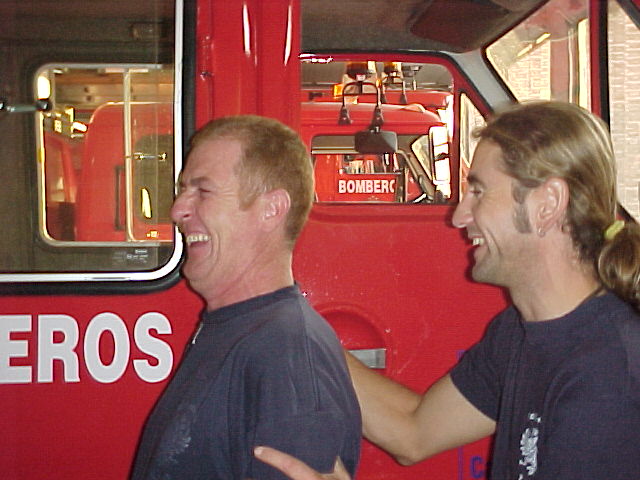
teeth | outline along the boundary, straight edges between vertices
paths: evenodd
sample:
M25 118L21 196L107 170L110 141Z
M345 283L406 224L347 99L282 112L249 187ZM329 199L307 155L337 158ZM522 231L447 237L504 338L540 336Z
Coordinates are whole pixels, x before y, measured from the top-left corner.
M472 239L472 245L475 246L483 245L485 243L483 238L477 237L476 237Z
M190 234L186 236L186 243L189 245L196 242L202 242L207 241L210 239L209 235L203 234Z

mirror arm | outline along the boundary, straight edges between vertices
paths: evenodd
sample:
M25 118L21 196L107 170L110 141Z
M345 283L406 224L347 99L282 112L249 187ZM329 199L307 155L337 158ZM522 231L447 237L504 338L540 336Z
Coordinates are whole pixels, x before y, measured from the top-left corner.
M43 112L50 111L52 108L52 102L48 99L39 99L34 102L34 104L19 104L9 105L6 99L0 97L0 111L5 111L8 113L31 113L40 111Z

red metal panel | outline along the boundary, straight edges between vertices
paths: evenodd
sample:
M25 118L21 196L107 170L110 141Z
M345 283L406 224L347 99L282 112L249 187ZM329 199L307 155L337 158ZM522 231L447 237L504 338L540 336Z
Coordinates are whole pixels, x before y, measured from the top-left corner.
M591 90L591 109L594 113L602 115L601 86L608 83L602 79L601 62L602 55L601 48L606 48L607 41L601 41L601 37L606 34L599 28L601 21L601 16L600 12L602 5L601 0L591 0L589 6L589 24L590 34L589 43L591 72L590 70Z
M7 315L28 316L28 331L10 331L11 348L26 348L24 356L19 352L0 352L10 368L25 367L30 372L31 382L0 385L0 409L3 413L1 421L3 434L0 438L0 462L3 478L15 480L56 479L96 479L113 480L127 478L144 420L166 382L150 383L142 379L133 363L143 359L158 364L154 357L140 349L142 342L133 335L141 317L148 312L158 312L166 317L171 327L171 335L150 330L149 334L170 347L173 353L173 367L179 361L183 347L194 328L202 302L181 283L168 291L147 295L121 296L77 296L59 297L47 296L3 297L0 321L3 325L12 324ZM114 352L118 352L118 362L126 360L126 369L118 380L111 383L100 383L87 367L88 358L94 358L97 350L106 366L114 362ZM62 355L62 359L47 360L53 351L43 333L46 325L59 327L52 340L59 345L71 338L73 330L77 327L78 337L74 355ZM88 333L90 323L98 327L97 316L106 312L112 314L96 346ZM64 380L74 369L74 359L78 360L79 381ZM50 382L39 379L53 363L53 377Z
M299 88L299 64L298 60L300 23L299 15L300 9L299 2L291 0L265 2L260 0L225 2L200 0L198 10L212 19L210 24L199 18L197 53L199 75L197 85L197 95L200 100L196 103L198 127L212 118L228 115L253 113L276 118L296 129L299 125L299 108L296 101Z
M461 233L450 226L451 207L430 205L329 205L316 204L297 247L294 266L297 279L311 302L333 325L346 348L386 348L387 366L383 373L421 392L454 365L460 353L480 338L488 321L506 302L497 288L473 283L468 277L468 249ZM481 472L487 460L488 443L484 441L442 454L413 467L400 467L390 457L369 444L364 447L359 479L405 479L409 478L454 479L482 478Z
M254 4L258 7L258 36L259 40L257 44L258 82L256 89L258 93L258 113L264 115L276 118L295 129L300 127L300 107L297 101L300 82L299 52L300 48L300 1L290 0L279 2L268 2L261 0L254 0Z

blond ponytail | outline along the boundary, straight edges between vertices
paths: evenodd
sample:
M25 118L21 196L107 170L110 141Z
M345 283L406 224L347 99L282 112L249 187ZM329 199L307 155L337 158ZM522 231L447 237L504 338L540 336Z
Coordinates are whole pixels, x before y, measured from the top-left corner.
M602 233L605 239L601 250L598 256L596 266L597 272L603 285L614 292L637 309L640 310L640 225L633 221L622 223L613 223ZM619 220L615 222L623 222Z

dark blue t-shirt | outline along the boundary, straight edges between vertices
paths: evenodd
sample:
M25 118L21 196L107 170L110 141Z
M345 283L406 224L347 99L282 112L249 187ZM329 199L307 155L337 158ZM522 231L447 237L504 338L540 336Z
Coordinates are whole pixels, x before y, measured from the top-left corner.
M203 314L200 330L186 352L180 366L147 422L134 466L132 480L221 479L285 479L278 471L253 458L253 448L258 445L268 445L291 453L321 471L331 471L338 455L351 473L355 472L359 458L361 431L360 411L347 369L343 351L333 330L309 305L296 287L292 286L275 292Z
M468 351L451 373L454 384L473 405L497 423L490 477L495 480L518 480L621 479L640 478L640 316L629 306L612 293L593 299L561 318L542 322L524 322L513 307L506 310L493 321L481 342Z

